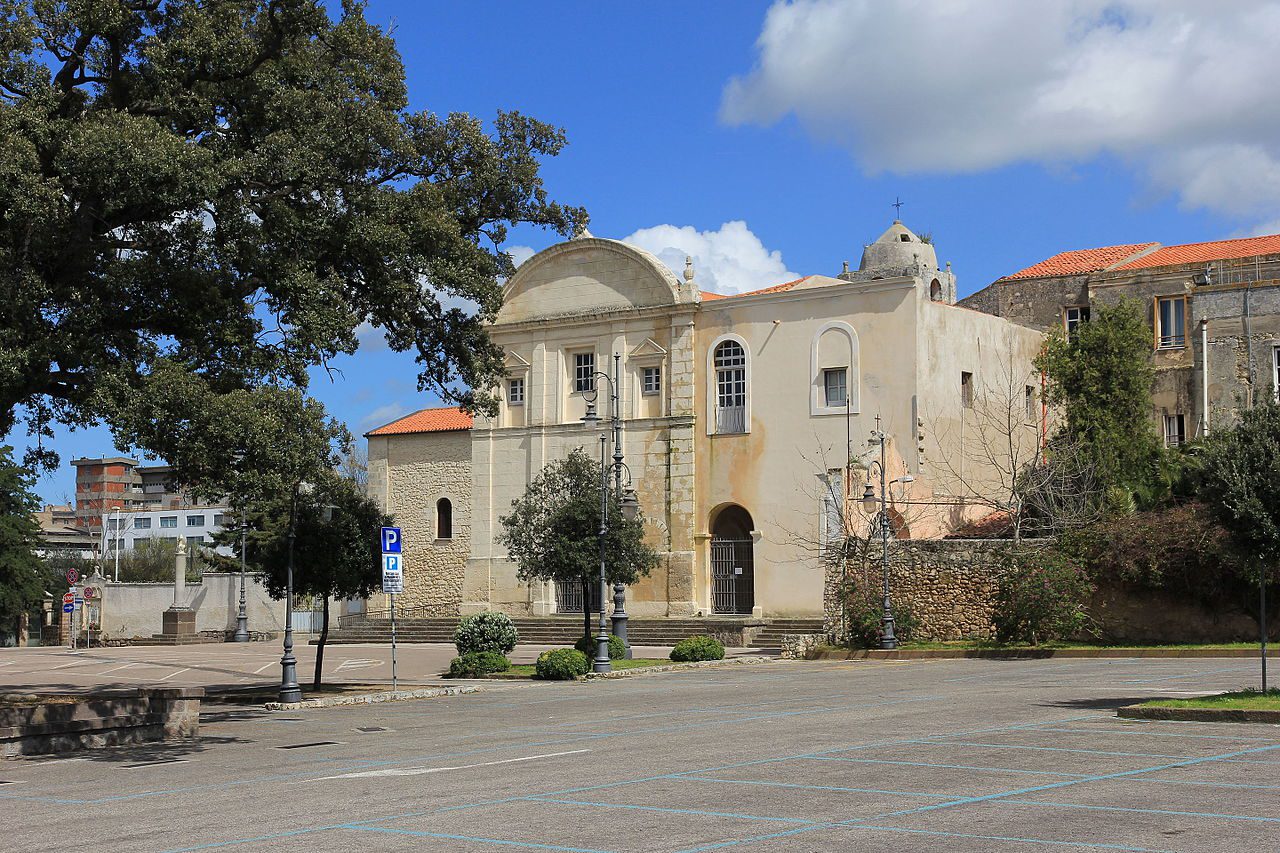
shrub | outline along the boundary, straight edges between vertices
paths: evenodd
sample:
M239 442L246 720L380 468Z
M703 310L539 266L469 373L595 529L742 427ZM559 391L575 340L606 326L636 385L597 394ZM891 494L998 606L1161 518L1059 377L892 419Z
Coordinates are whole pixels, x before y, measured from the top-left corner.
M993 618L997 642L1028 642L1034 644L1065 638L1079 633L1089 626L1086 604L1095 589L1085 572L1073 559L1055 551L1045 551L1017 557L998 580Z
M518 633L512 621L506 614L493 611L485 611L462 618L455 632L453 640L459 654L464 656L472 652L494 652L505 655L513 650L518 640Z
M860 648L881 648L883 608L882 599L873 601L855 598L850 600L847 615L848 621L849 641L852 646ZM909 605L905 602L893 601L892 605L894 617L894 636L899 644L909 642L916 636L918 623Z
M724 658L725 652L724 646L718 640L706 635L694 635L680 640L674 647L670 655L671 661L684 662L714 660L720 660Z
M509 660L501 653L489 651L469 652L453 659L450 664L449 675L455 678L483 676L490 673L506 671L510 666Z
M581 652L590 660L594 660L596 652L596 636L585 636L575 643L574 648ZM625 646L622 640L614 634L608 634L609 656L611 660L622 659L625 655Z
M541 653L536 661L535 670L536 677L547 680L570 680L586 674L589 670L589 663L586 655L575 649L557 649Z

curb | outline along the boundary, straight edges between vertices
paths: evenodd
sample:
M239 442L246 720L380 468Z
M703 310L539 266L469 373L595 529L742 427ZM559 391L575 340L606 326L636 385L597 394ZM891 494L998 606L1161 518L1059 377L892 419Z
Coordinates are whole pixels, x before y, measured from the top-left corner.
M1213 709L1199 708L1178 708L1136 705L1122 706L1117 711L1117 717L1132 719L1174 721L1251 723L1280 724L1280 710Z
M579 680L588 681L603 679L612 679L632 677L690 669L707 668L726 665L741 664L774 663L778 660L772 657L762 656L741 656L722 660L685 662L613 671L605 673L591 673L581 676Z
M294 703L268 702L264 706L268 711L284 711L377 703L395 701L432 698L480 692L482 688L472 685L467 686L428 688L410 691L388 691L350 696L327 697L305 700Z
M1116 647L1103 649L919 649L828 651L821 652L809 660L899 660L980 658L991 659L1102 658L1258 658L1259 652L1253 649L1163 649L1132 647Z

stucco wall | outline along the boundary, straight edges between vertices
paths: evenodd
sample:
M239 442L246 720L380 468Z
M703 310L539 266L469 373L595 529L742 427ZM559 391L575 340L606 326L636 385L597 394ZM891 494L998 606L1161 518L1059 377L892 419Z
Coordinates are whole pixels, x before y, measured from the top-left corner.
M162 631L162 613L174 603L173 583L108 583L104 585L102 608L102 624L104 636L110 639L125 639L151 636ZM222 631L235 629L239 598L239 575L235 573L205 573L200 582L186 584L186 605L196 610L196 631ZM271 599L258 577L251 574L246 578L246 609L250 631L273 632L283 630L285 603ZM330 615L337 615L341 609L333 609Z

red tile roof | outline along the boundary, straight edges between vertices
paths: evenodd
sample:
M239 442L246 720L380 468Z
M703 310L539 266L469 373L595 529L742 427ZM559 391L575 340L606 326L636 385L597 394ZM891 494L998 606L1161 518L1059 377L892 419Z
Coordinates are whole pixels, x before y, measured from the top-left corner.
M810 276L805 276L798 279L758 290L743 293L731 294L721 294L708 291L702 291L702 297L704 301L708 299L714 300L718 299L731 298L760 295L788 291L807 280Z
M999 510L990 513L982 518L970 522L945 535L945 539L982 539L1005 538L1011 536L1013 531L1013 516L1007 511Z
M424 409L372 430L365 436L379 436L467 430L472 429L473 417L456 407Z
M1091 249L1062 252L1036 264L1002 278L1001 280L1012 280L1043 277L1051 277L1080 274L1107 269L1128 259L1142 251L1160 245L1154 242L1120 245Z
M1218 260L1241 258L1280 253L1280 235L1263 236L1220 241L1167 246L1117 267L1126 270L1200 263Z

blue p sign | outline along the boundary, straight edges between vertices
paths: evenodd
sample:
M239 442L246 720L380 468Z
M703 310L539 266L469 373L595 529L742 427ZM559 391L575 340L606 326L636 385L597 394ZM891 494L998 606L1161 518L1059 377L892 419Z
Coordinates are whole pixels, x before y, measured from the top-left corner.
M394 527L381 527L381 547L382 553L398 554L401 553L401 532L400 528Z

